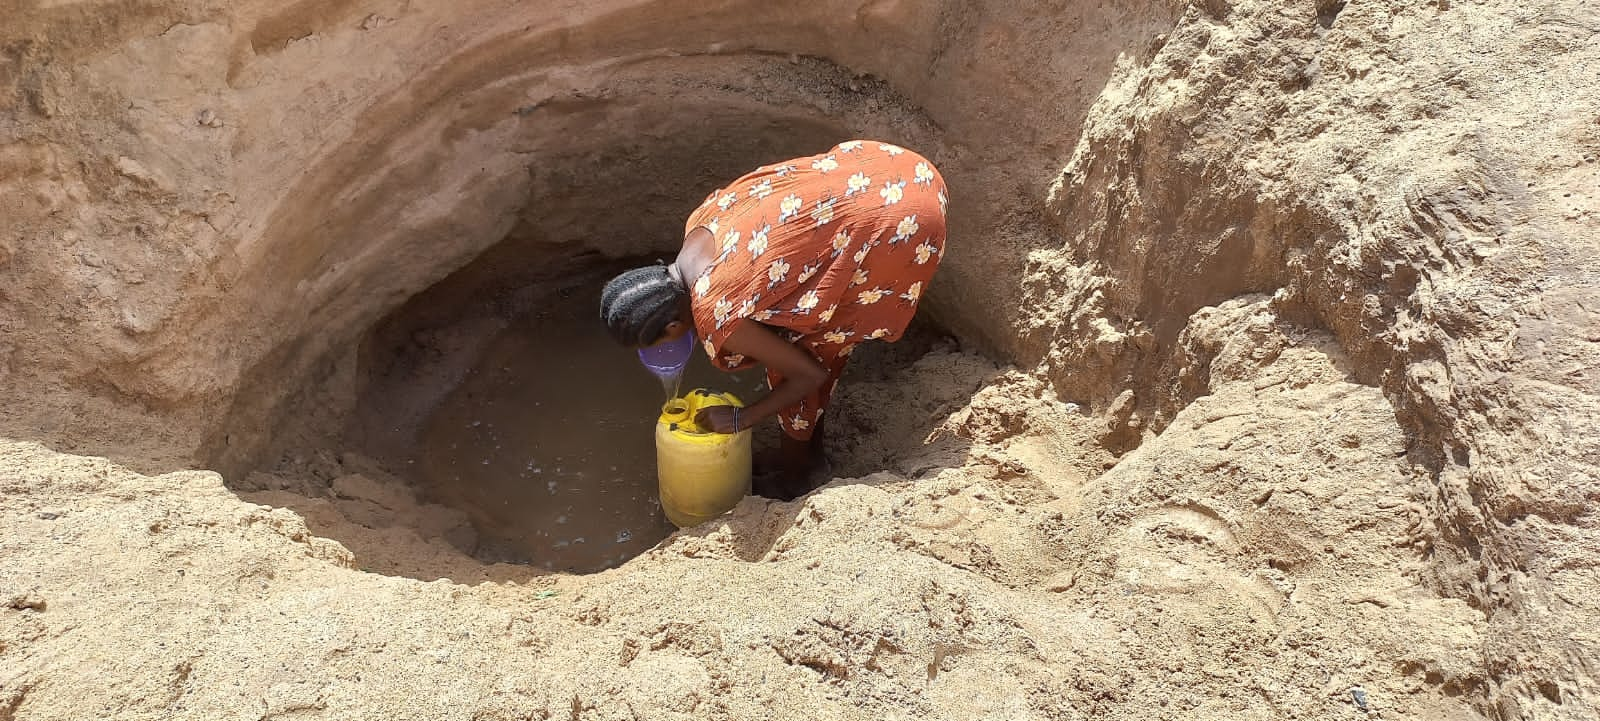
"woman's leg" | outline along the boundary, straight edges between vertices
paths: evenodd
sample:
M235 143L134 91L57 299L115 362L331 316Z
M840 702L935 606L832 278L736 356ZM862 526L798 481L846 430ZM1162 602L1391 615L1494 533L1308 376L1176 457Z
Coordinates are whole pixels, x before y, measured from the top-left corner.
M815 487L811 482L811 474L822 454L824 416L831 399L834 388L846 365L853 346L836 344L811 344L810 349L829 374L827 380L798 403L781 411L778 419L783 432L779 452L782 464L777 495L787 500L803 495ZM767 372L769 387L775 387L782 382L782 376L768 367ZM758 495L773 497L767 493L758 491Z
M784 500L791 500L809 491L806 487L814 461L811 439L799 440L785 434L782 439L782 452L783 462L780 493Z
M797 432L793 427L793 419L798 409L787 409L780 419L780 446L764 458L757 458L752 492L756 495L777 500L788 501L805 494L818 485L811 482L811 477L823 458L825 419L820 415L812 417L810 413L804 413L802 418L809 418L807 428ZM824 393L807 398L807 404L826 402L834 381L830 378Z
M784 495L791 499L804 495L832 479L814 477L819 466L825 467L825 442L826 412L836 384L848 360L849 353L845 352L833 358L824 359L824 363L830 372L830 378L805 402L810 411L804 415L808 419L807 436L800 433L793 433L787 423L782 439L783 475Z

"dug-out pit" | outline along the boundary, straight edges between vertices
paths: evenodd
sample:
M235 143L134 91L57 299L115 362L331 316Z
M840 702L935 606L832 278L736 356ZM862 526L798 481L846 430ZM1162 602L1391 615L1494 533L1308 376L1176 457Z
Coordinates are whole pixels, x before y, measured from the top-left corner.
M627 266L672 257L681 244L684 218L710 193L760 165L819 152L849 138L884 139L916 150L941 165L961 166L972 154L889 82L825 59L798 54L654 54L558 72L528 70L513 57L438 72L462 94L443 94L419 80L418 96L395 100L396 116L377 108L360 120L381 128L313 167L270 221L265 234L286 239L268 249L270 273L237 290L302 321L247 368L221 424L210 433L202 462L223 472L237 491L286 490L313 499L301 512L312 518L317 499L334 499L336 480L352 473L392 477L420 500L464 511L476 533L408 512L391 513L372 523L412 527L425 539L441 537L480 560L517 562L552 570L589 571L612 566L650 547L670 531L655 505L652 425L663 393L630 353L609 341L597 319L599 289L610 275ZM945 319L966 338L980 328L981 304L949 302L955 297L993 294L983 280L949 262L929 289L919 326L897 345L857 353L844 385L914 364L922 352L956 346L934 323ZM866 416L893 412L894 398L862 402L856 429L841 429L842 414L829 415L835 473L863 475L890 467L905 438L922 438L951 399L942 390L922 395L929 409L889 421ZM702 366L685 382L754 396L758 378L719 375ZM980 377L993 368L974 357L942 364ZM974 209L988 203L996 188L972 188ZM313 531L343 541L337 523L313 524ZM272 479L317 478L319 483L278 483ZM958 243L962 220L954 218L952 243ZM756 445L776 443L774 427ZM490 65L504 77L476 74ZM256 500L293 506L292 498ZM972 338L987 349L993 338Z
M621 269L673 257L681 240L683 219L708 193L756 166L818 151L855 135L838 124L770 118L745 118L744 128L647 146L622 143L530 169L534 190L507 236L442 280L405 301L363 333L349 367L316 380L323 389L300 394L301 407L342 395L349 398L342 412L309 409L293 414L307 423L285 434L260 467L279 476L335 478L351 468L297 469L307 457L354 458L392 484L402 484L428 507L446 506L464 512L475 532L448 535L458 549L486 562L518 563L549 571L590 572L612 567L652 547L672 531L657 502L653 424L665 395L659 382L642 367L633 352L615 344L598 319L598 295L603 283ZM922 318L895 348L862 349L846 377L882 377L949 340L931 321ZM684 379L683 388L708 387L752 400L767 390L760 370L731 374L714 371L698 353ZM830 444L835 468L877 470L889 461L869 437L882 425L858 418L846 442ZM603 251L620 237L648 253L619 258ZM770 423L756 435L757 452L776 446L778 430ZM309 496L338 493L331 486L297 488ZM429 532L428 524L416 518L419 533Z
M546 3L151 2L34 4L1 28L0 213L16 231L0 242L5 435L134 464L151 476L178 468L216 468L244 500L289 508L270 513L217 496L211 475L116 479L101 466L22 451L6 490L18 576L51 569L49 608L21 608L18 714L65 718L114 707L161 714L169 685L190 709L260 707L236 682L280 689L350 669L327 625L273 626L316 599L386 653L361 662L386 671L325 689L329 712L465 680L482 700L528 686L619 708L663 666L611 662L615 638L648 640L662 619L633 580L648 580L664 598L714 588L701 609L673 609L676 620L715 632L737 601L785 594L810 613L763 618L737 626L851 658L891 617L917 629L894 637L907 672L839 675L771 666L772 650L729 644L727 669L757 669L769 684L720 686L708 698L770 710L770 699L920 714L1004 684L1046 710L1077 702L1098 715L1151 715L1150 698L1200 717L1256 712L1328 717L1344 683L1366 683L1377 713L1460 718L1468 701L1492 718L1582 714L1595 690L1584 662L1595 585L1573 561L1587 547L1582 426L1594 407L1578 372L1586 317L1570 303L1589 259L1578 207L1593 139L1583 108L1583 18L1557 6L1535 18L1508 3L1420 4L1088 2ZM887 366L858 361L841 392L878 391L872 421L832 430L845 478L887 468L910 480L935 459L878 441L974 421L974 473L943 473L892 499L1074 455L1013 406L1081 402L1075 432L1113 432L1118 450L1170 434L1166 442L1082 486L1065 476L1067 509L995 496L982 554L932 558L956 533L875 524L798 533L815 573L725 573L743 547L706 560L666 555L582 584L594 608L617 607L611 627L552 639L540 664L566 678L467 673L414 651L487 615L448 591L347 573L336 565L466 583L498 574L445 547L431 565L389 563L382 551L442 539L478 555L583 570L612 563L648 534L611 506L605 555L539 558L581 535L526 539L578 505L542 476L589 455L584 483L631 504L650 494L621 491L621 442L644 444L658 391L621 349L586 352L594 288L616 263L669 254L687 211L707 191L764 161L816 151L843 137L884 138L931 156L952 183L950 255L927 299L930 317L1022 368L962 409L958 390L897 404L910 342L883 347ZM1364 374L1304 373L1267 395L1249 382L1262 356L1312 364L1324 330ZM120 557L93 569L54 549L71 523ZM531 653L510 634L473 634L485 670ZM572 603L531 610L521 594L515 612L536 627L587 617ZM1196 424L1165 427L1196 395L1238 389ZM953 376L983 362L934 350L908 366ZM952 617L1007 645L968 654ZM775 508L735 526L740 540L788 520ZM555 444L584 423L605 454ZM261 640L284 665L228 652ZM871 614L837 614L843 584ZM578 360L603 381L560 382ZM438 695L439 714L467 713L453 693ZM463 481L499 463L496 488ZM1371 420L1353 444L1340 437L1357 415ZM83 639L118 664L85 663ZM874 543L904 530L921 548ZM943 657L960 673L925 682ZM188 583L169 580L181 560L192 560ZM852 487L812 499L857 501ZM421 624L385 626L412 608Z

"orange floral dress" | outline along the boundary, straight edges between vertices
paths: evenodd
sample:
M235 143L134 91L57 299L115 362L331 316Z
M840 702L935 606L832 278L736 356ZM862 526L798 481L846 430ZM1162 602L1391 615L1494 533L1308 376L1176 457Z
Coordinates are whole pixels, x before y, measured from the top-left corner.
M737 319L750 318L776 330L783 338L812 353L829 373L829 379L808 397L778 414L783 430L792 438L808 440L856 343L872 338L894 342L901 337L943 256L946 233L947 186L933 164L915 153L888 143L853 139L822 154L759 168L710 195L686 222L685 234L704 226L712 235L719 254L691 287L695 327L714 366L731 372L754 364L742 356L722 352ZM768 368L769 386L776 387L783 377Z

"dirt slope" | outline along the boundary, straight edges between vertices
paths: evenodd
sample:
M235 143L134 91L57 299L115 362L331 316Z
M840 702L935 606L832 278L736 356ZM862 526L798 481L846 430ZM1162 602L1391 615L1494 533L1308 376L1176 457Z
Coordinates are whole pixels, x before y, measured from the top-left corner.
M1262 0L1116 3L700 2L244 2L0 2L0 357L0 720L74 718L1202 718L1590 719L1600 712L1600 527L1600 293L1600 11L1580 0L1442 2ZM527 269L670 248L675 219L729 172L849 134L895 139L934 157L954 190L952 249L927 308L963 344L934 350L893 378L864 377L841 392L840 482L793 505L750 500L724 521L677 535L619 569L577 578L478 563L454 550L462 519L352 456L255 484L248 472L353 412L355 351L374 322L489 249Z
M1427 591L1412 542L1426 480L1406 473L1391 410L1377 390L1349 382L1314 342L1305 342L1179 414L1173 427L1091 483L1058 457L1093 455L1092 420L1045 401L1022 405L1012 395L1031 382L1009 376L958 413L944 432L978 439L975 461L910 481L892 471L839 482L799 504L747 501L728 520L678 535L619 569L585 577L534 576L531 569L501 566L430 583L364 572L475 566L409 529L328 528L358 553L313 535L294 513L240 502L211 473L187 472L152 478L22 444L6 446L7 507L5 587L20 592L6 618L5 649L19 661L6 684L17 717L372 718L1311 718L1350 712L1352 685L1363 688L1368 706L1396 718L1460 718L1468 708L1425 680L1439 675L1458 685L1480 678L1483 617L1462 603ZM1265 403L1270 413L1230 411Z

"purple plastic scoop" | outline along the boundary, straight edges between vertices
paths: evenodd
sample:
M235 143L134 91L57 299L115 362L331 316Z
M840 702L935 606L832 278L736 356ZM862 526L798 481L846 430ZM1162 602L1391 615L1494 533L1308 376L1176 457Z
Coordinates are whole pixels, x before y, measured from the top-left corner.
M638 353L641 361L650 372L663 380L676 380L680 378L692 354L696 341L694 332L690 331L685 333L677 339L638 349Z

